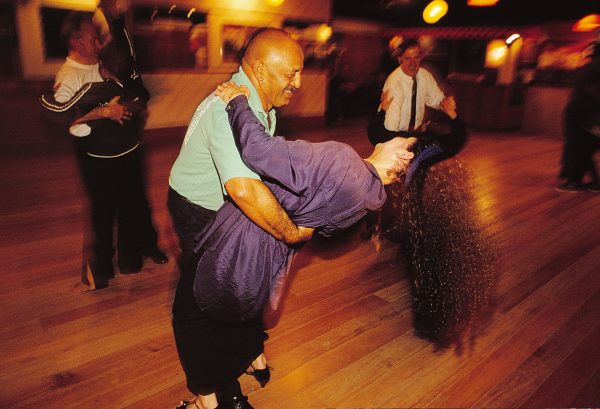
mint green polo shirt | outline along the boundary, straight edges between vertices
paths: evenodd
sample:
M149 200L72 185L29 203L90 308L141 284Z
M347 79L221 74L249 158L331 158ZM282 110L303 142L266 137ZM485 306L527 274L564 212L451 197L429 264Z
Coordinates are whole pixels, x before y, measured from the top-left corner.
M218 97L211 93L197 108L188 127L180 152L170 172L169 184L172 189L192 202L210 210L217 210L224 202L225 189L224 185L228 180L239 177L259 179L258 175L248 169L242 161L238 150L235 144L225 108L226 104ZM250 91L249 104L255 114L271 135L274 134L276 123L275 109L271 109L268 114L264 110L257 92L247 76L240 67L238 72L233 75L231 79L239 85L246 85ZM269 116L271 127L268 126L267 115Z

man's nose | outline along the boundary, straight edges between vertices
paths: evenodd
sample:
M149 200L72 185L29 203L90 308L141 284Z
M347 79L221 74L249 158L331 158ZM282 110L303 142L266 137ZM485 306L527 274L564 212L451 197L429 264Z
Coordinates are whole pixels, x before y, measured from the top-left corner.
M301 84L301 73L297 71L291 83L296 89L300 88Z

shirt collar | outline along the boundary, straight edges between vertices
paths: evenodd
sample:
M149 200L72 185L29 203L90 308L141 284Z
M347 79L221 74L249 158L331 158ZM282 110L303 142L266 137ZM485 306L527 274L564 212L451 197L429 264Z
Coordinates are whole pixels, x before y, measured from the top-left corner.
M83 64L76 61L68 57L66 57L66 63L70 66L81 69L84 69L91 70L97 67L99 67L99 63L91 64Z
M408 75L403 71L401 67L398 67L398 68L400 72L400 76L404 81L408 81L412 82L412 77ZM415 78L419 79L419 75L421 71L421 67L420 66L415 76Z
M268 131L269 134L273 135L275 130L276 120L276 112L274 108L269 110L268 114L265 111L256 89L240 65L238 72L232 76L232 80L239 85L245 85L250 91L250 96L248 101L249 105L257 117ZM268 115L271 127L268 127L267 116Z

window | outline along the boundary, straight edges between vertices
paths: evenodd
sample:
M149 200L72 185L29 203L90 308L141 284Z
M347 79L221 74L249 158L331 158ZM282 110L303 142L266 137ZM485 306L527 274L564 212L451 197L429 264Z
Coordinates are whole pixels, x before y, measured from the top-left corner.
M133 11L133 34L138 63L142 71L152 71L161 69L184 68L196 68L204 71L207 67L206 14L197 12L193 9L180 9L173 6L169 8L136 7Z
M0 4L0 76L5 77L15 77L19 72L19 65L18 48L15 25L14 24L14 10L12 4Z
M67 55L67 47L61 42L60 35L61 26L65 17L72 11L68 9L60 9L56 8L42 7L40 11L42 23L44 44L45 56L46 59L53 58L65 58Z

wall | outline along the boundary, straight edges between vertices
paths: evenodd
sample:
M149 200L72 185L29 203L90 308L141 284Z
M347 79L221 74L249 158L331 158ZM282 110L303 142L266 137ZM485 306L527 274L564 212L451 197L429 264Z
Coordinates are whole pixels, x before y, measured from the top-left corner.
M285 19L299 20L311 23L327 23L331 17L331 0L285 0L279 7L272 7L264 0L185 0L176 3L185 4L199 11L208 13L207 19L208 33L208 70L212 72L230 72L234 67L230 64L221 64L220 57L221 32L223 24L236 25L281 27ZM171 5L173 0L156 0L155 4ZM134 0L134 3L144 4L143 0Z
M523 130L527 132L543 133L552 136L560 137L562 133L563 112L569 98L571 92L571 88L565 87L539 86L531 86L528 90L525 105L525 109L523 125Z
M508 47L507 56L503 64L498 68L497 79L496 83L500 85L509 85L513 83L515 78L518 63L519 59L519 54L521 50L523 42L522 38L520 38L515 41Z
M523 126L523 131L540 133L559 138L563 136L563 112L572 91L572 86L568 85L548 85L534 84L529 87L526 99ZM585 45L600 40L600 31L593 32L581 33L571 31L571 23L558 22L544 25L541 29L543 33L542 38L551 42L566 43L571 43Z
M341 38L338 45L341 49L340 63L347 65L345 74L357 84L371 83L375 82L374 75L378 75L378 71L381 67L382 58L387 54L387 39L381 37L381 31L384 26L374 23L368 23L348 18L337 18L331 22L335 33L341 34Z
M31 0L23 2L19 2L16 9L16 23L18 38L20 59L22 68L23 77L26 79L47 79L53 77L64 61L61 59L45 59L40 10L43 6L85 11L93 11L97 3L95 0Z
M270 14L284 16L306 21L321 21L325 22L329 20L331 16L331 0L285 0L280 6L274 7L270 6L268 2L264 0L154 0L150 1L146 0L129 0L132 5L140 4L149 5L165 5L169 6L175 4L179 7L195 7L198 11L209 12L230 12L235 19L235 14L242 15L246 12L251 12L263 14Z

